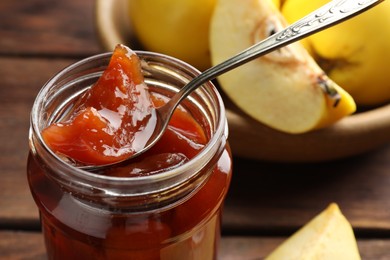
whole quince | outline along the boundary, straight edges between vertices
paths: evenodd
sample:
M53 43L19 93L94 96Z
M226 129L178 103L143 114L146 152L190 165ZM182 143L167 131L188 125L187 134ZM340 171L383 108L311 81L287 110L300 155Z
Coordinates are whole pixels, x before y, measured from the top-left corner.
M136 36L144 49L162 53L178 58L196 67L201 70L205 70L211 66L209 46L209 28L210 20L216 4L216 0L172 0L168 1L164 0L128 0L129 12L130 19ZM278 8L281 4L280 0L271 0Z
M390 75L389 71L390 63L390 46L389 42L390 36L390 1L385 1L377 6L347 21L326 30L313 35L303 41L304 45L317 62L325 71L329 77L345 89L354 99L358 105L378 105L390 101ZM280 8L287 21L291 23L297 20L315 9L328 2L328 0L287 0L282 3Z
M135 33L143 48L152 51L163 53L180 59L202 70L210 67L209 38L209 24L216 0L172 0L168 1L164 0L129 0L129 14Z

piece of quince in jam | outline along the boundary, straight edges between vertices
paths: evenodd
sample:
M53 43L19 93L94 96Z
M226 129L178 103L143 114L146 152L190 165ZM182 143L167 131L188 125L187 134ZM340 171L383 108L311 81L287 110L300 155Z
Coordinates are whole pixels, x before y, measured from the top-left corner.
M65 121L52 124L42 132L43 139L50 148L58 154L83 164L90 164L97 165L114 163L126 159L143 147L143 143L154 130L154 125L150 123L154 115L154 106L141 70L140 60L134 52L124 45L117 45L113 53L108 66L96 83L81 96L75 103L72 111ZM135 140L138 135L143 135L143 140Z

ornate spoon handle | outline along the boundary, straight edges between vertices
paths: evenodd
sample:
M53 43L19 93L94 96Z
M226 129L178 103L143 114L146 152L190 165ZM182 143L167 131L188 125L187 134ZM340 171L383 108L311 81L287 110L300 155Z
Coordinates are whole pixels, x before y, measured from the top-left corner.
M164 105L156 109L157 120L154 132L143 149L137 152L135 156L141 154L155 144L160 138L164 132L173 113L178 104L194 90L206 82L255 58L268 53L276 49L296 41L306 36L344 20L357 14L385 0L334 0L320 8L293 24L281 31L274 34L222 63L208 69L194 78L177 93ZM339 96L336 90L330 87L325 89L326 93L337 101L339 100ZM103 165L101 166L90 166L80 167L85 169L96 170L112 166L110 165ZM133 157L119 163L124 163Z
M310 14L296 22L284 30L279 33L275 39L277 41L281 41L288 40L288 38L301 38L306 35L314 33L318 31L326 28L333 24L341 22L364 11L366 9L378 4L385 0L334 0L325 5L316 11Z

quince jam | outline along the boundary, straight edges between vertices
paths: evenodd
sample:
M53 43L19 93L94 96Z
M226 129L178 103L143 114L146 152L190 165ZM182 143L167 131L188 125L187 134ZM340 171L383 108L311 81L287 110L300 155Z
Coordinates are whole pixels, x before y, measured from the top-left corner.
M163 100L157 96L153 96L148 92L148 88L144 81L139 59L135 53L123 45L118 45L113 53L109 65L97 82L82 96L76 102L71 113L62 122L51 125L42 132L43 139L53 151L80 164L100 165L114 163L125 159L140 150L153 132L156 120L153 108L164 104ZM148 165L142 162L133 165L140 169L129 169L129 173L136 173L160 171L165 168L180 164L192 157L203 147L207 140L203 130L189 114L182 110L177 110L174 114L167 130L159 144L143 158L149 161L158 161L159 169L151 169L152 165Z
M42 228L49 259L216 259L220 232L222 205L231 179L232 163L230 150L222 135L218 138L217 149L206 150L211 154L205 162L190 163L200 159L198 155L208 147L213 136L212 130L206 129L204 115L191 113L185 107L179 107L175 112L164 135L155 146L126 165L93 173L81 171L65 165L45 149L34 132L30 138L31 151L29 157L27 171L31 191L40 212ZM148 138L154 126L154 109L167 101L165 96L151 92L144 81L138 56L124 45L118 45L113 53L108 66L96 83L80 96L61 121L50 125L41 132L42 141L61 158L77 165L97 165L121 161L136 152L142 144L143 138ZM170 182L169 175L163 174L175 172L175 178L193 171L197 174L182 180L179 184ZM46 117L32 117L32 126L41 125L33 121ZM158 176L165 176L157 182L147 183ZM139 191L131 182L139 183ZM128 187L136 193L133 197ZM226 127L226 123L221 123L222 128ZM47 112L38 110L42 114ZM45 102L45 97L40 102Z

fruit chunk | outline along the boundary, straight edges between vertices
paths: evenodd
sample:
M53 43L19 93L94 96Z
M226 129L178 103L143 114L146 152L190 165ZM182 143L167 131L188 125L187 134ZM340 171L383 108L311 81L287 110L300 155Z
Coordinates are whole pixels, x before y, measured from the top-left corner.
M43 130L42 135L45 141L53 151L82 163L98 165L120 161L128 157L143 147L145 142L153 131L154 127L152 118L154 114L153 104L146 85L143 80L139 59L133 51L122 45L117 45L107 68L99 79L74 105L74 109L66 121L54 124Z
M360 259L359 253L355 237L351 226L347 219L341 213L337 204L332 203L322 212L304 226L279 246L265 259L268 260L278 260L287 259L291 260L296 259L302 260L307 259L327 259L331 260L338 259L347 259L351 260L356 259Z
M218 79L222 88L235 104L250 116L263 123L278 130L290 133L301 133L326 126L354 112L356 107L352 98L329 78L325 74L303 47L300 43L294 43L255 60L221 76ZM221 0L217 2L211 22L210 37L210 45L212 64L217 64L258 42L279 30L287 25L283 17L270 0L250 0L243 2L239 0ZM329 87L336 89L341 97L339 104L334 107L334 102L324 90Z
M390 35L390 1L385 1L372 9L360 15L326 30L311 36L305 40L305 45L309 51L319 64L331 78L351 94L358 105L376 105L390 101L390 73L387 71L390 66L390 47L389 43ZM289 22L293 22L318 7L328 2L328 0L285 0L281 9L283 14Z

